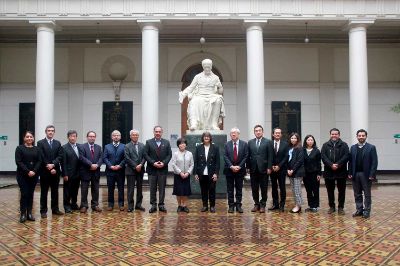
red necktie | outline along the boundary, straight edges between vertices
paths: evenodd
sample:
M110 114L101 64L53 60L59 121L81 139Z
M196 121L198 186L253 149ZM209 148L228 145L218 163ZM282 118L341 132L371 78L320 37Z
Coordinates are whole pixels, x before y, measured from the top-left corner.
M234 147L233 154L234 152L233 157L234 163L236 163L238 158L238 156L237 145L235 141L234 143Z
M90 148L92 159L94 159L94 146L92 145L91 144Z

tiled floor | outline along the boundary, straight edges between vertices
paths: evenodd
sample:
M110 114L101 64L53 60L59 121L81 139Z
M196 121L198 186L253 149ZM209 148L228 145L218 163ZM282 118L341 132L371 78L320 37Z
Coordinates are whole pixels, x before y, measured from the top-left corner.
M250 188L244 188L244 214L227 214L225 200L218 200L216 214L200 213L201 200L190 200L190 214L177 214L175 201L171 187L167 189L167 214L142 212L129 213L116 210L109 212L81 214L77 213L40 220L38 211L39 189L35 194L35 213L37 220L23 224L18 223L18 187L13 187L0 189L0 265L400 265L400 186L378 186L373 188L373 211L370 219L352 218L351 213L355 210L351 187L347 187L346 215L342 216L326 214L327 204L325 187L321 187L321 211L316 214L307 213L297 214L268 212L264 214L254 214L250 212L252 205ZM146 188L144 196L145 207L148 209L149 194ZM293 202L288 186L288 208ZM106 188L101 188L101 199L106 199ZM60 188L60 199L63 192Z

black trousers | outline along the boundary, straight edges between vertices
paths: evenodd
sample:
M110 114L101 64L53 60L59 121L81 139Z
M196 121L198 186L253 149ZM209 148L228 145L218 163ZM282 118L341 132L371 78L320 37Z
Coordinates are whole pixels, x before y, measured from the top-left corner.
M361 211L359 212L365 211L370 212L371 208L371 190L372 182L369 178L365 176L363 172L357 172L354 177L353 175L352 181L355 201L357 211ZM364 195L364 200L363 197L363 193Z
M127 175L127 195L128 207L129 209L133 209L134 205L134 194L135 184L136 186L136 207L141 207L142 205L143 194L142 193L143 173L138 173L134 175Z
M114 207L114 198L115 184L117 184L118 198L118 204L119 208L124 206L124 192L125 178L124 174L121 170L120 172L111 175L107 175L108 196L108 206L110 207Z
M203 175L199 177L201 192L202 197L203 207L208 207L208 202L210 206L211 207L215 207L216 191L216 181L212 181L212 176L207 175Z
M345 198L346 182L346 178L342 177L344 178L331 179L325 178L325 185L327 189L328 199L330 208L335 208L335 196L334 192L335 188L335 180L338 191L338 208L344 208Z
M60 178L58 174L54 175L48 174L44 174L40 176L41 195L40 193L40 212L43 213L47 213L48 210L47 205L47 198L49 187L51 190L51 210L54 211L58 211L59 209L58 203L59 199L58 200L59 193L58 193Z
M286 198L286 186L285 182L286 178L286 169L281 169L280 171L276 172L272 172L270 176L271 182L272 191L273 205L274 206L283 208L285 206ZM278 186L279 185L280 195L280 199L279 201L278 190Z
M240 206L241 208L242 204L242 191L243 187L244 175L242 174L235 174L231 175L226 175L227 189L228 203L229 207ZM235 191L236 189L236 194L234 193ZM236 201L235 203L235 199L236 197Z
M90 180L82 180L81 183L81 208L84 207L88 208L88 199L89 184L91 188L91 198L92 196L91 203L91 207L92 209L98 206L99 204L99 183L100 177L97 177L93 174L90 178Z
M73 178L69 177L69 178L66 182L64 179L63 190L63 202L64 210L71 210L72 207L77 208L77 200L78 192L80 184L80 179L79 177L75 177Z
M157 195L156 197L157 192L157 188L158 188L159 196L158 206L164 206L166 181L166 175L160 175L156 176L152 175L149 175L150 196L150 203L152 207L156 207L157 205Z
M17 176L17 180L20 190L20 210L21 214L23 213L30 212L32 211L34 192L38 179L37 177L25 177Z
M319 194L320 182L317 178L318 173L316 172L306 172L304 179L303 177L303 181L307 194L308 204L310 208L318 208L319 206Z
M258 171L254 171L256 172L250 174L251 187L252 191L252 195L254 203L254 205L264 208L266 207L267 198L268 182L268 175L265 173L259 173ZM261 200L259 200L259 196L261 190Z

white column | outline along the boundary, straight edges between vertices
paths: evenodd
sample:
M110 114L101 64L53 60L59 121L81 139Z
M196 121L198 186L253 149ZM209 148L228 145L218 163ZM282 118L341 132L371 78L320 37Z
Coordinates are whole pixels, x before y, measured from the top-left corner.
M54 44L54 30L55 24L51 21L37 22L30 22L37 25L37 46L36 69L36 88L35 111L35 135L37 141L45 136L45 128L46 126L54 123Z
M362 128L368 130L369 105L368 96L368 80L367 57L367 46L366 31L367 25L374 22L368 21L362 22L358 21L356 22L350 22L349 35L349 79L350 101L350 114L351 130L350 134L352 142L356 143L356 131Z
M263 36L262 25L266 23L266 21L245 21L246 31L247 61L247 97L248 119L248 127L249 139L254 135L253 128L256 124L261 124L265 129L265 108L264 85L264 66L263 43Z
M138 22L142 29L142 104L142 128L141 139L144 141L153 137L153 127L159 124L159 30L160 20L142 20Z

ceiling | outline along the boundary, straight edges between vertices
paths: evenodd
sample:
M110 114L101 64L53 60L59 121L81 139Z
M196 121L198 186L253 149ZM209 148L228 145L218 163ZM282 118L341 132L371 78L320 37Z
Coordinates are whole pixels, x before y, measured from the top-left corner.
M136 43L141 42L141 30L136 20L115 20L111 19L103 20L90 19L80 20L65 20L56 20L57 29L55 37L57 43L91 43L98 37L104 43ZM246 34L242 19L209 19L205 20L193 19L171 19L162 21L160 31L160 42L176 42L185 43L198 42L202 34L208 42L244 42ZM311 41L317 43L348 43L347 19L343 17L342 19L325 20L275 19L269 19L263 30L265 42L282 42L292 43L303 42L306 34L306 21L307 23L307 34ZM34 25L25 20L14 21L0 20L0 43L25 43L36 42L36 34ZM368 42L381 43L400 43L400 20L376 20L374 24L369 26L367 33ZM200 29L203 22L203 30Z

